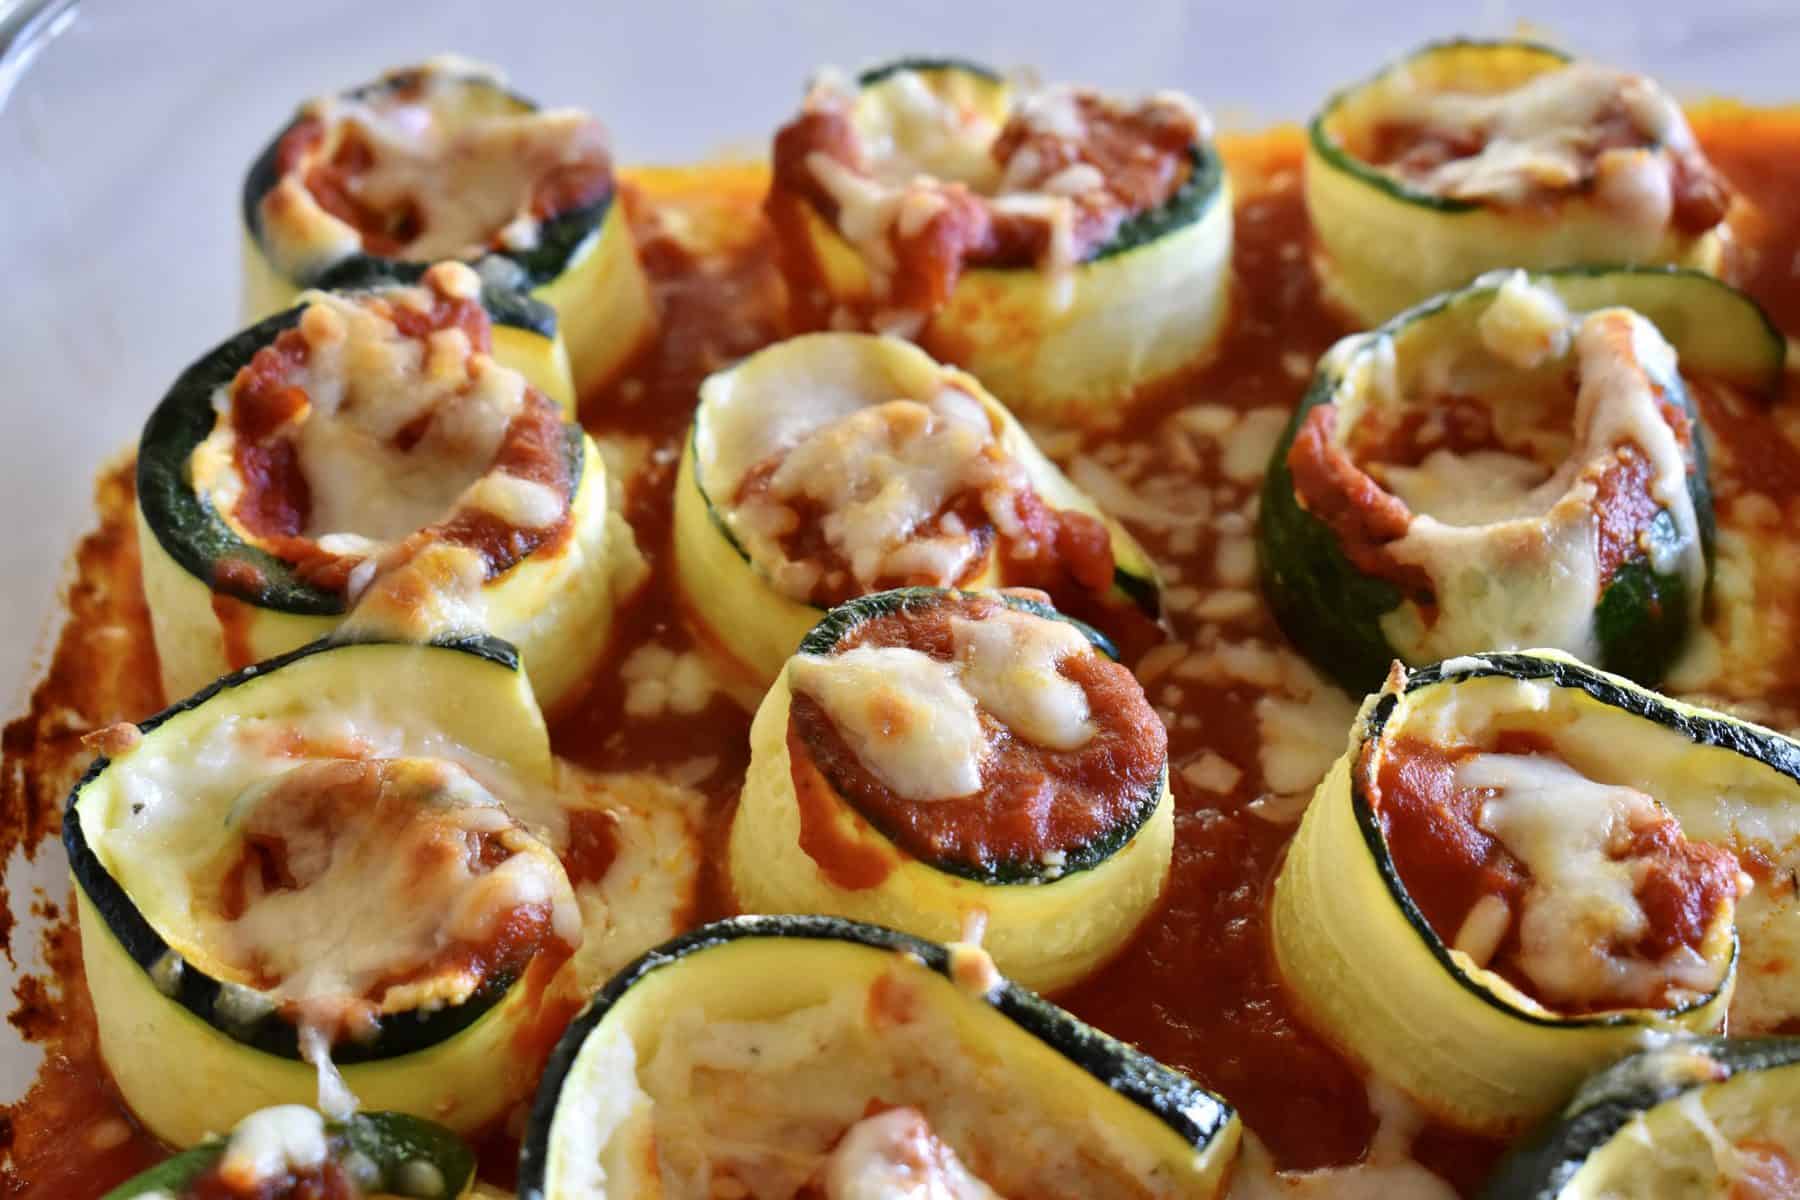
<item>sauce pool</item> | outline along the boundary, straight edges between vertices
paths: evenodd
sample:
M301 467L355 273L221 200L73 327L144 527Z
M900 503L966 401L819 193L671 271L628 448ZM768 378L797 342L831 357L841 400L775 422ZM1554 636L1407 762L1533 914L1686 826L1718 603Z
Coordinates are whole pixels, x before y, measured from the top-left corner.
M1284 1168L1306 1168L1356 1161L1376 1128L1359 1072L1297 1019L1271 959L1265 901L1294 825L1266 814L1256 707L1268 690L1248 681L1171 684L1162 646L1147 636L1126 646L1166 724L1177 815L1173 869L1159 907L1115 961L1058 999L1079 1015L1226 1095ZM707 871L693 923L735 910L722 874L723 840L748 760L748 711L721 694L697 714L628 715L618 668L640 646L710 653L688 630L671 578L671 499L678 451L704 375L788 333L786 297L761 207L766 171L729 166L691 171L627 171L624 196L663 315L660 335L621 379L583 402L583 423L637 461L624 505L650 569L649 584L616 615L617 640L585 693L551 716L556 752L596 770L660 770L708 757ZM1240 414L1297 404L1318 354L1347 329L1318 298L1300 189L1301 131L1289 128L1223 139L1236 190L1235 312L1220 353L1210 365L1150 390L1124 430L1106 434L1052 434L1057 454L1146 461L1179 478L1175 494L1206 492L1216 510L1245 509L1259 481L1235 476L1214 448L1175 447L1168 432L1182 410L1204 403ZM82 544L69 625L28 715L6 729L5 845L34 847L57 823L84 731L157 708L156 668L132 542L129 466L101 477L101 527ZM46 1066L28 1095L6 1110L0 1133L11 1155L0 1193L22 1196L99 1195L164 1153L118 1102L101 1061L70 917L52 922L45 945L51 975L22 982L13 1025L47 1051ZM1711 158L1748 199L1730 269L1787 332L1800 334L1800 113L1762 113L1723 107L1698 111L1693 124ZM1788 396L1768 408L1701 397L1709 434L1730 452L1720 494L1730 498L1737 472L1782 505L1800 497L1800 454L1780 431ZM1171 596L1223 587L1221 535L1205 526L1132 529L1170 576ZM1427 1127L1414 1153L1467 1194L1480 1183L1501 1147L1494 1142ZM508 1180L516 1142L502 1129L480 1140L481 1159L500 1183ZM1284 644L1261 604L1232 621L1230 638ZM1202 649L1209 637L1190 600L1172 605L1171 637ZM581 842L581 870L603 872L612 854L606 831L595 827ZM1190 767L1220 759L1237 773L1205 790ZM1800 700L1800 657L1780 666L1778 693Z

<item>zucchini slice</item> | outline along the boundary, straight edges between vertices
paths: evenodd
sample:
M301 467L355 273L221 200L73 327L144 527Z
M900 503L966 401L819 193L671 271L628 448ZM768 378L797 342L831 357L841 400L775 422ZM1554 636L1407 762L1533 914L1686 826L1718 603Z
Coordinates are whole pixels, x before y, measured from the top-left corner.
M1099 634L1025 594L906 589L861 598L835 609L805 639L758 709L751 730L751 762L731 829L729 859L734 894L746 912L828 912L948 942L974 917L985 921L985 944L1005 973L1040 991L1070 986L1120 949L1155 904L1170 867L1174 805L1167 781L1166 734L1135 680Z
M604 462L579 426L567 421L544 387L556 317L542 304L481 284L472 269L449 262L345 291L308 293L299 306L250 328L207 353L178 378L144 427L137 464L138 527L144 582L167 697L182 696L219 676L327 635L351 613L405 628L421 603L416 577L436 571L451 576L480 613L479 627L516 641L542 702L552 706L579 684L607 641L614 598L609 560L631 554L629 526L611 515Z
M675 495L675 562L684 602L709 635L759 686L768 684L831 604L899 584L988 588L1017 584L1045 588L1063 605L1106 623L1105 607L1133 607L1154 619L1160 613L1160 582L1154 565L1136 541L1045 457L1016 419L972 377L899 340L860 334L807 334L770 347L705 380L684 450Z
M1368 326L1493 268L1538 270L1585 264L1679 265L1717 271L1729 192L1702 155L1678 105L1655 82L1526 41L1455 41L1430 44L1330 99L1310 124L1304 182L1307 211L1318 240L1317 264L1326 293Z
M616 976L572 1023L550 1058L521 1148L520 1200L564 1200L706 1194L708 1181L756 1179L758 1196L788 1196L822 1173L862 1168L861 1182L878 1185L894 1132L928 1134L935 1144L933 1182L970 1172L1004 1196L1214 1197L1222 1193L1242 1135L1238 1116L1222 1099L1012 983L998 980L981 952L966 945L946 947L881 928L818 916L746 916L706 925L651 952Z
M1666 672L1700 615L1711 574L1714 525L1703 429L1685 376L1748 389L1773 388L1781 376L1785 344L1752 299L1707 275L1660 269L1577 270L1545 273L1497 272L1406 312L1372 332L1344 338L1325 355L1265 474L1259 530L1263 584L1279 622L1302 651L1354 693L1376 687L1393 658L1415 665L1476 650L1549 644L1648 684Z
M403 1113L377 1112L354 1115L344 1121L328 1121L313 1110L295 1106L280 1106L251 1113L238 1123L230 1137L213 1137L145 1171L106 1194L101 1200L188 1200L189 1196L219 1196L221 1186L233 1195L288 1194L307 1182L324 1189L318 1194L354 1198L390 1195L445 1200L471 1195L477 1167L473 1153L454 1133L432 1122Z
M371 83L306 102L251 166L243 186L245 320L254 322L292 307L303 288L340 286L378 271L456 257L480 265L484 278L533 296L560 314L577 399L612 378L654 334L656 310L623 206L618 204L607 136L595 118L572 108L545 110L509 89L493 68L447 56L389 71Z
M801 113L776 136L769 209L795 296L807 321L839 327L845 319L914 337L929 351L978 375L1015 410L1033 418L1113 423L1134 393L1199 361L1215 346L1228 312L1232 230L1229 184L1206 117L1178 94L1162 92L1134 106L1085 88L1055 87L1021 95L988 68L950 60L903 60L865 72L854 84L825 74L810 89Z
M496 639L478 638L436 643L321 642L226 678L143 723L110 730L107 749L71 793L62 832L76 886L84 966L104 1058L123 1097L150 1131L174 1146L190 1146L261 1107L338 1100L330 1065L340 1066L343 1086L367 1107L413 1113L466 1132L500 1115L530 1087L527 1040L552 977L582 933L563 867L524 816L542 812L554 773L545 727L514 650Z
M1606 1197L1692 1197L1698 1200L1749 1200L1790 1196L1800 1189L1800 1038L1682 1038L1630 1058L1588 1080L1567 1107L1504 1160L1482 1193L1484 1200L1599 1200Z
M1674 701L1552 651L1469 655L1409 673L1399 668L1357 716L1348 749L1314 795L1275 885L1273 943L1286 984L1313 1024L1365 1066L1450 1124L1496 1135L1516 1133L1563 1105L1584 1075L1632 1052L1649 1032L1712 1031L1727 1017L1740 1033L1776 1029L1800 1015L1792 948L1800 942L1800 910L1790 874L1800 860L1800 745L1771 731Z

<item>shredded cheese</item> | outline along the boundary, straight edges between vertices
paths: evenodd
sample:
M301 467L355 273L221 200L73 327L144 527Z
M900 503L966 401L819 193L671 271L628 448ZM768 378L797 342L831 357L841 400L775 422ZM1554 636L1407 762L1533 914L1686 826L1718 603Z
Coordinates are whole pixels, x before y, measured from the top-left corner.
M1526 867L1532 877L1519 915L1520 967L1547 1000L1627 1007L1660 1007L1661 994L1670 986L1701 996L1718 986L1727 964L1707 961L1690 948L1679 947L1659 962L1648 962L1624 951L1648 930L1649 920L1635 893L1640 872L1626 852L1636 832L1671 819L1650 796L1631 788L1597 783L1554 758L1480 753L1458 763L1455 775L1457 787L1491 793L1480 808L1478 823Z

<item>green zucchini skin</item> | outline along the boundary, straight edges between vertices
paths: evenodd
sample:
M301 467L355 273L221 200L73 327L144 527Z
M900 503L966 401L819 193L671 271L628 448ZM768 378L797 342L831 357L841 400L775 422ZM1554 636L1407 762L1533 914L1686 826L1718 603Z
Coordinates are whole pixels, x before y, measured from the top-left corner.
M990 83L1001 84L1005 82L1003 75L992 67L973 60L952 56L921 55L900 57L865 69L856 76L856 84L860 89L874 86L902 72L928 73L950 71L972 75Z
M897 589L859 597L830 610L827 616L801 641L798 654L830 655L847 636L869 621L900 612L928 609L956 597L993 597L1014 611L1067 624L1078 630L1099 653L1117 662L1117 647L1098 630L1043 603L1007 593L979 593L920 587ZM1048 874L1044 863L1000 862L987 867L949 860L921 859L935 870L986 885L1037 884L1098 866L1124 847L1155 811L1167 778L1167 765L1143 795L1130 817L1098 839L1068 852L1057 874ZM875 816L858 808L833 783L833 791L886 838L898 835Z
M255 607L304 616L337 617L347 612L345 595L307 583L289 564L241 538L193 485L186 466L194 451L211 433L217 420L212 397L219 388L226 387L259 351L299 323L304 304L268 318L231 337L190 365L174 382L147 421L139 442L136 472L137 497L145 519L161 546L182 568L212 589L226 591ZM481 301L493 323L553 338L557 319L550 307L526 296L484 283ZM414 283L427 268L413 264L387 265L372 263L358 266L353 292ZM580 427L570 422L565 428L572 496L579 487L585 457ZM255 572L219 572L217 567L229 559L248 564ZM247 587L238 581L247 577L258 581Z
M1480 1200L1579 1200L1583 1195L1577 1177L1587 1161L1642 1113L1693 1090L1748 1073L1800 1066L1800 1038L1745 1038L1711 1037L1682 1039L1621 1061L1585 1083L1565 1110L1511 1150L1483 1187ZM1708 1078L1696 1077L1692 1071L1696 1057L1715 1069Z
M690 954L746 938L779 938L841 941L912 957L946 979L952 979L950 954L943 946L881 927L824 916L739 916L705 925L655 948L616 974L571 1023L548 1060L521 1144L518 1187L519 1200L545 1200L550 1133L564 1082L584 1042L631 987L656 970L670 966ZM1150 1113L1176 1136L1195 1147L1204 1146L1235 1121L1235 1112L1223 1100L1135 1049L1087 1025L1050 1002L1008 981L989 994L987 1001L1004 1016L1128 1102Z
M81 792L111 764L109 757L98 756L71 791L63 812L62 839L75 880L130 958L147 973L171 950L116 879L104 867L88 843L76 808ZM388 1023L368 1042L346 1040L332 1047L332 1060L340 1065L399 1057L441 1043L474 1023L508 993L516 979L495 974L462 1003ZM214 1014L223 984L186 962L168 996L210 1027L252 1048L280 1058L300 1061L297 1025L276 1011L247 1024L222 1024ZM326 639L229 675L138 724L146 735L175 716L199 708L214 697L298 661L350 643L343 640ZM433 647L474 656L513 671L522 670L517 653L510 644L485 634L444 639L430 643ZM383 644L378 639L354 644Z
M345 1123L327 1123L327 1135L342 1140L344 1154L356 1153L368 1158L380 1171L383 1184L404 1164L422 1159L438 1169L445 1182L444 1197L460 1196L472 1183L476 1169L475 1155L454 1133L434 1123L404 1113L378 1112L354 1115ZM179 1198L186 1195L185 1189L223 1155L227 1145L225 1138L217 1138L177 1154L106 1193L102 1200L130 1200L148 1194L168 1194Z
M1328 355L1322 361L1270 458L1262 488L1258 533L1262 587L1279 625L1300 650L1353 695L1376 690L1392 661L1406 657L1387 640L1381 619L1408 599L1393 582L1363 573L1351 563L1328 524L1301 506L1287 460L1300 428L1314 409L1331 405L1343 377ZM1693 597L1679 569L1657 573L1647 553L1640 553L1618 568L1594 604L1594 633L1600 650L1596 666L1650 685L1661 679L1682 650L1703 597ZM1756 302L1702 273L1682 268L1577 268L1533 273L1532 281L1588 300L1612 286L1622 291L1668 285L1744 308L1745 333L1766 343L1743 356L1749 367L1732 375L1762 390L1779 379L1782 340ZM1716 528L1703 423L1689 387L1679 378L1667 382L1666 395L1691 422L1690 467L1686 477L1709 587L1715 558ZM1497 286L1485 277L1466 288L1437 296L1393 318L1368 336L1387 337ZM1666 508L1652 522L1650 538L1666 543L1680 536ZM1668 332L1679 353L1683 349L1681 331Z
M551 217L540 224L537 244L529 250L489 250L480 261L498 260L511 265L518 278L508 283L524 293L557 279L602 226L616 196L616 183L602 199ZM279 182L279 147L285 137L304 116L299 112L271 138L246 175L240 198L243 226L260 250L265 245L260 211L261 201ZM339 280L360 278L365 272L407 267L422 272L430 263L409 263L358 252L334 262L311 277L291 280L299 288L341 286ZM408 75L396 74L344 91L343 97L360 100L375 98L408 82ZM537 111L538 103L477 73L450 77L455 83L498 89L525 111Z

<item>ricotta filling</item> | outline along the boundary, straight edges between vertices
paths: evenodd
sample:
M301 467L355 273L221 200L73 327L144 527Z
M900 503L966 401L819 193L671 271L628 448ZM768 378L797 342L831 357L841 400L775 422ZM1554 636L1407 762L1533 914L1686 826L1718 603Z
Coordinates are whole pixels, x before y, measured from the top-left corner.
M1653 1007L1677 1007L1684 999L1707 995L1720 985L1728 963L1710 962L1690 947L1677 947L1658 961L1647 961L1627 949L1649 931L1650 920L1637 895L1648 864L1629 855L1636 834L1673 818L1649 796L1632 788L1597 783L1555 758L1482 752L1462 760L1454 770L1457 787L1487 793L1478 813L1478 827L1498 840L1531 876L1518 918L1519 966L1546 1001L1583 1003L1608 1002L1617 1007L1649 1007L1643 997L1670 995L1670 1002ZM1492 929L1473 932L1465 921L1468 936L1497 942Z
M803 432L780 455L764 489L756 489L723 509L732 532L781 593L806 602L820 586L841 592L845 570L857 593L876 590L884 582L950 587L973 575L987 547L984 538L951 509L960 498L973 495L988 521L999 531L1019 529L1018 497L1030 488L1022 465L1001 448L990 417L977 398L947 386L925 400L898 398L856 409ZM784 542L809 518L836 562L790 554Z
M1051 751L1075 751L1097 734L1083 689L1058 668L1069 656L1095 652L1085 636L1067 623L1004 608L980 620L952 617L953 658L946 661L905 646L858 646L829 655L801 654L789 660L787 679L793 690L816 700L866 768L885 786L904 799L924 803L974 794L982 785L982 770L996 730Z
M479 280L471 269L455 262L432 267L421 285L386 290L371 296L311 291L298 327L307 355L287 381L305 397L303 405L274 436L289 439L308 494L307 517L300 534L329 555L372 558L414 533L460 513L489 515L517 529L548 530L565 519L570 499L540 482L514 474L496 464L513 420L524 409L530 388L524 376L473 347L463 328L440 329L423 338L403 335L394 318L405 309L428 313L440 299L471 300L479 295ZM260 538L232 517L249 486L236 461L237 435L231 413L239 383L215 397L220 419L190 460L195 486L247 542Z
M593 1036L607 1040L582 1054L604 1055L604 1069L571 1075L584 1083L577 1095L566 1084L553 1131L558 1182L578 1195L630 1194L659 1187L668 1196L752 1195L770 1200L822 1195L834 1200L903 1196L974 1200L992 1197L1173 1196L1175 1186L1153 1156L1133 1147L1096 1112L1084 1122L1052 1119L1015 1071L988 1046L975 1053L955 1023L905 978L918 968L897 965L869 987L839 987L828 1001L761 1019L734 1021L690 1003L656 1015L661 1027L652 1044L604 1027Z
M449 258L472 259L492 249L525 252L538 246L543 221L558 214L539 212L539 185L560 175L579 173L611 176L607 134L594 118L574 108L519 110L491 68L448 58L397 74L418 80L416 87L393 88L377 84L366 96L340 95L312 100L300 114L324 127L324 136L260 203L264 236L277 266L300 278L365 248L365 232L324 207L305 181L311 167L332 161L349 142L355 149L356 167L336 181L356 207L385 220L384 236L398 242L382 256L415 262Z
M1410 598L1382 618L1383 632L1410 661L1429 661L1469 650L1555 646L1590 661L1600 654L1593 614L1603 587L1597 481L1624 447L1643 455L1649 465L1648 494L1673 525L1673 539L1640 539L1654 571L1682 576L1695 609L1705 589L1706 570L1697 513L1687 485L1688 462L1660 404L1665 389L1678 379L1674 350L1648 320L1624 308L1565 316L1557 297L1516 272L1502 283L1478 322L1479 347L1456 346L1439 360L1410 364L1416 380L1440 395L1477 390L1496 396L1497 424L1514 396L1533 389L1515 378L1515 393L1505 392L1510 372L1555 373L1565 361L1579 378L1574 417L1574 446L1553 469L1543 463L1547 435L1521 437L1528 452L1503 447L1460 454L1437 448L1415 466L1373 464L1368 470L1412 512L1404 535L1386 546L1396 563L1421 568L1432 584L1436 609L1429 616ZM1357 396L1346 412L1400 403L1400 384L1377 388L1379 373L1367 368L1346 375ZM1343 444L1356 423L1342 420L1333 436Z
M1589 62L1578 62L1536 75L1507 91L1485 94L1435 89L1402 72L1387 92L1382 118L1420 128L1424 134L1478 140L1480 149L1417 169L1400 162L1384 167L1417 188L1447 198L1516 206L1542 195L1565 193L1594 182L1603 200L1631 224L1654 229L1667 225L1672 207L1672 150L1692 150L1696 143L1677 102L1652 80ZM1626 144L1603 146L1603 139L1619 140L1622 119Z

